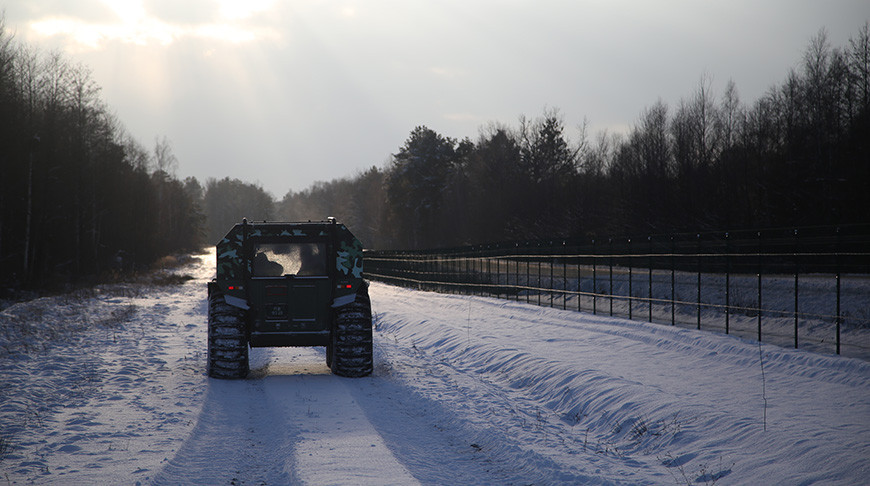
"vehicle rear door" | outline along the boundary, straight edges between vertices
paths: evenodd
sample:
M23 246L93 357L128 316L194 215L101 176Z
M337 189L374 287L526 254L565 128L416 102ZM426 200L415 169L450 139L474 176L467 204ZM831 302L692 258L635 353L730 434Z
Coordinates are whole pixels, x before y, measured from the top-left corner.
M319 332L328 330L331 295L331 288L327 258L330 241L306 239L285 241L253 241L250 297L255 310L253 331L262 333Z

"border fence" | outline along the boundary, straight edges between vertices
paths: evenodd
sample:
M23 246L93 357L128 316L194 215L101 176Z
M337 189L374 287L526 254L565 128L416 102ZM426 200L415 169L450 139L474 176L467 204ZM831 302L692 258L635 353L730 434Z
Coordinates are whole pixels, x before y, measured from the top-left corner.
M870 359L870 224L833 227L789 228L577 240L561 239L489 244L446 249L410 251L366 250L365 278L422 290L496 297L541 305L713 331L781 345Z

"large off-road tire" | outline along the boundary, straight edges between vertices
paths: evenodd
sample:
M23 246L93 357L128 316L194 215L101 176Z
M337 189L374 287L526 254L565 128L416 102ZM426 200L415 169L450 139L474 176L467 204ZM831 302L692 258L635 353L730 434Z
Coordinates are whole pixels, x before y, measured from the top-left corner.
M222 293L218 292L210 292L208 312L208 375L213 378L230 379L238 379L245 378L249 371L248 343L245 327L246 311L227 304Z
M368 284L364 283L357 293L355 301L338 308L334 312L334 319L332 332L331 343L327 350L330 368L334 374L346 377L361 377L371 375L373 368L372 326L371 304L368 293Z

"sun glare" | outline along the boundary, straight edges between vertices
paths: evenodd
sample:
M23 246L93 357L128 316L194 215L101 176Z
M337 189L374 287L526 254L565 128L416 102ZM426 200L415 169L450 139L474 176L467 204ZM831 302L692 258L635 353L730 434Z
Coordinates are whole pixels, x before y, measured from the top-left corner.
M272 29L253 26L240 22L256 14L269 9L273 4L273 0L216 0L215 7L219 8L221 21L215 23L185 24L169 23L151 15L146 11L143 0L103 0L103 3L117 15L117 23L90 23L74 18L51 17L40 19L31 23L31 28L37 35L45 37L66 36L70 41L66 49L73 51L92 50L102 49L106 43L114 41L143 46L167 46L183 38L197 38L235 44L247 43L263 39L277 40L280 36Z
M69 19L50 18L31 23L31 29L39 35L46 37L51 37L57 35L68 35L72 37L76 43L89 48L98 48L103 35L95 29L90 29L84 28L82 22Z
M273 6L274 0L218 0L220 7L220 12L222 17L229 20L237 20L246 19L258 13L268 10Z
M122 22L126 24L138 22L146 17L146 13L143 1L141 0L103 0L103 3L118 15Z
M193 33L198 37L209 39L221 40L227 42L235 44L250 42L256 40L257 36L252 30L239 28L228 24L209 24L196 27Z

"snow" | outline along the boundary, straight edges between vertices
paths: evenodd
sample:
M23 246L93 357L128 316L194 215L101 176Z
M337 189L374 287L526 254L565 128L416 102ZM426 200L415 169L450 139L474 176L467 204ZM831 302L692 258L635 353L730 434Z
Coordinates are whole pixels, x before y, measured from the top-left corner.
M178 270L195 278L180 285L124 284L17 304L0 313L0 483L13 484L632 484L862 484L870 471L870 364L863 360L790 349L715 333L541 307L496 299L420 292L374 283L370 286L375 320L375 372L370 378L350 379L330 375L322 348L252 349L252 371L247 380L225 381L205 377L206 282L213 274L213 253Z

